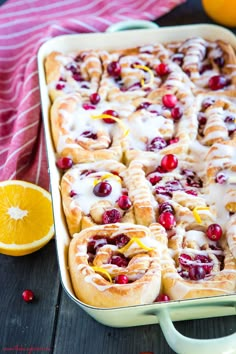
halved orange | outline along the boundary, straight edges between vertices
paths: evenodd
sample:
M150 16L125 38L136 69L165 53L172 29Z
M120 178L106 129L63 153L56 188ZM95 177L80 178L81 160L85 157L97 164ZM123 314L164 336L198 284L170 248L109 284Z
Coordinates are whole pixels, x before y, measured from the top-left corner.
M235 0L202 0L202 4L205 11L208 15L210 17L216 22L225 26L234 27L236 26L236 5Z
M29 254L41 248L48 243L54 234L53 218L51 196L49 192L38 186L28 182L17 180L9 180L0 182L0 252L7 255L18 256Z

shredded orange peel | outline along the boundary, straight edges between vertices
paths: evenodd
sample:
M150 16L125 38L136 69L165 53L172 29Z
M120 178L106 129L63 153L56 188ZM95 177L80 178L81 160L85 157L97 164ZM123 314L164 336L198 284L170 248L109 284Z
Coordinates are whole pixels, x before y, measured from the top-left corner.
M138 244L140 247L141 248L147 251L150 251L154 249L149 247L148 247L142 243L140 239L135 237L133 238L123 247L117 250L122 253L123 253L134 243Z
M94 266L90 267L95 271L93 272L99 273L106 276L111 283L112 281L112 279L109 273L109 272L104 269L100 267Z
M118 123L123 130L124 132L124 136L127 136L129 133L129 129L127 129L127 128L121 119L108 114L102 114L98 115L92 115L91 118L94 119L106 119L108 118L113 120Z
M105 180L109 178L113 178L117 180L120 184L121 182L121 178L117 175L111 173L107 173L97 179L95 179L93 183L94 185L94 186L100 182Z
M145 84L145 83L144 79L141 79L141 85L144 89L144 87L148 87L153 85L154 77L153 71L148 67L144 65L134 64L136 65L133 65L134 68L141 69L149 73L150 77L150 79L149 83Z
M202 222L202 220L198 212L199 211L204 210L208 210L211 208L207 207L195 207L193 210L193 215L197 223L201 224Z

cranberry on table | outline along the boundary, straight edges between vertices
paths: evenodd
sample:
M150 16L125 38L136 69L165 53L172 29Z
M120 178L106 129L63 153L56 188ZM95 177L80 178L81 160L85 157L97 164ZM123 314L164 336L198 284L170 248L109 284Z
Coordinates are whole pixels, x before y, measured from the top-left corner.
M127 284L129 281L127 276L125 275L119 274L121 275L116 276L115 279L115 283L118 284Z
M209 225L206 231L206 233L207 237L211 240L216 241L220 239L223 233L221 226L218 224L212 224L210 225Z
M107 71L109 74L111 76L115 78L119 77L121 73L121 67L119 63L120 62L114 61L110 63L109 63L107 67Z
M73 163L72 159L68 157L63 157L59 158L56 162L56 166L61 169L63 170L68 169L72 167Z
M176 225L176 221L174 216L172 212L167 211L162 213L159 216L158 221L166 230L170 230Z
M32 290L28 289L27 289L23 291L22 296L23 300L28 303L33 301L35 297L34 292Z
M170 108L172 108L176 106L177 102L177 97L175 95L171 94L167 94L162 97L162 101L165 107Z
M100 197L104 197L110 195L112 191L112 187L109 182L103 181L96 184L93 189L93 193L97 196Z
M169 172L173 171L178 165L178 160L176 156L172 154L168 154L164 156L161 161L161 167L162 167L164 171Z
M128 196L127 195L123 195L119 197L118 202L117 202L119 207L123 210L128 210L131 206L132 204Z

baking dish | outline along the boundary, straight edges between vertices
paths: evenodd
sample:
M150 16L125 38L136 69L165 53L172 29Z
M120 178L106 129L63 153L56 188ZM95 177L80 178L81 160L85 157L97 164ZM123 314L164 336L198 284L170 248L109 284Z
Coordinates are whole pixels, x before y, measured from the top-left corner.
M56 239L57 253L62 285L69 297L94 319L105 325L115 327L126 327L159 323L166 339L171 348L178 353L207 353L210 349L216 353L236 353L236 333L226 337L216 339L200 340L187 338L178 333L172 323L174 321L224 316L236 314L236 294L188 300L175 301L128 307L107 309L97 308L84 304L75 297L71 284L67 266L67 253L70 240L62 208L59 186L61 176L56 166L56 158L49 125L49 112L50 104L44 70L44 60L47 55L54 50L59 50L63 52L68 52L78 49L121 49L125 47L139 46L151 43L156 40L160 42L183 40L191 36L201 36L210 40L221 39L229 43L236 49L236 39L233 33L219 26L207 24L160 28L151 28L145 23L134 22L130 23L126 22L111 27L107 33L99 33L61 36L51 39L43 44L38 53L38 67L43 119L44 124L50 176ZM112 33L124 29L134 28L135 31L126 31ZM136 29L144 26L145 29Z

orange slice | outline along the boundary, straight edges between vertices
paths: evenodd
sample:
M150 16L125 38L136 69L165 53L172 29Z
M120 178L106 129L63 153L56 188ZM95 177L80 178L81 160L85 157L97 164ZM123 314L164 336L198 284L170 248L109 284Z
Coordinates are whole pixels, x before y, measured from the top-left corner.
M0 252L7 255L18 256L29 254L43 247L53 237L54 233L52 208L51 197L50 193L38 186L28 182L16 180L12 180L10 181L4 181L0 182L0 223L1 227L0 238Z

